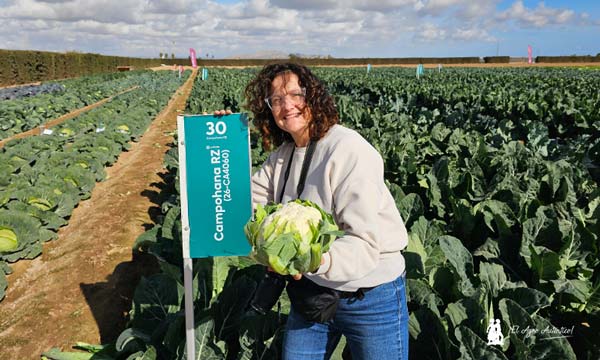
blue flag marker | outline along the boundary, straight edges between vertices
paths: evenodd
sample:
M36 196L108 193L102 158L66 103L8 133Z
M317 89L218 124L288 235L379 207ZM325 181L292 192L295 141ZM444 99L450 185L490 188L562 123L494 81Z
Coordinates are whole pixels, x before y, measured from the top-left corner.
M423 76L424 72L424 66L422 64L418 64L420 65L417 65L416 74L417 79L419 79L422 74Z

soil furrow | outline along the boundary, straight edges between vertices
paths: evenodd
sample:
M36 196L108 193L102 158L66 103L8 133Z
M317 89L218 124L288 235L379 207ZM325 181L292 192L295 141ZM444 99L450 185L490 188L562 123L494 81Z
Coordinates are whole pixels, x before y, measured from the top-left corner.
M131 305L131 296L140 277L156 271L156 264L151 256L132 252L133 241L152 223L150 214L162 183L163 157L173 139L178 112L184 109L196 75L195 70L189 80L175 92L168 105L156 118L138 143L134 143L129 151L122 153L117 162L107 170L107 180L96 184L89 199L81 202L74 211L67 225L59 230L57 239L45 244L42 256L32 260L23 260L11 265L14 271L8 278L7 297L0 304L0 359L39 359L41 353L53 347L69 350L78 341L95 344L113 341L124 328Z

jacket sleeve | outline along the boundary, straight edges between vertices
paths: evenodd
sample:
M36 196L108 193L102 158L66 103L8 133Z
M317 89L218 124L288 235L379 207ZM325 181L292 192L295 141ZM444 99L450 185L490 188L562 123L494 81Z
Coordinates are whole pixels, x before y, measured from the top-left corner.
M252 183L252 196L253 208L258 204L264 204L274 201L274 182L275 166L278 152L276 151L271 153L267 159L262 165L254 174L251 179Z
M380 253L380 244L381 234L377 226L384 194L383 160L377 151L365 141L360 142L353 142L348 146L344 146L330 158L329 165L331 186L334 204L333 214L340 228L345 232L344 236L337 239L333 242L328 255L324 259L324 263L315 273L330 281L338 281L342 282L360 279L373 271L378 264Z

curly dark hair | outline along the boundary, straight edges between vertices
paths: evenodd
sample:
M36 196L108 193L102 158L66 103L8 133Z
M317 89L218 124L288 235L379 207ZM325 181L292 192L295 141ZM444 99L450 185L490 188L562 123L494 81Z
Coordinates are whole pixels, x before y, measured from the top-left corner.
M253 123L262 135L263 148L271 149L272 145L278 146L287 141L293 141L291 135L278 127L270 109L263 100L270 95L272 81L279 75L290 71L299 77L299 86L306 88L306 103L312 117L309 126L309 138L314 141L322 138L333 125L339 122L339 116L332 97L326 89L324 84L306 66L295 63L276 63L265 65L253 80L246 86L245 93L246 102L245 107L254 114Z

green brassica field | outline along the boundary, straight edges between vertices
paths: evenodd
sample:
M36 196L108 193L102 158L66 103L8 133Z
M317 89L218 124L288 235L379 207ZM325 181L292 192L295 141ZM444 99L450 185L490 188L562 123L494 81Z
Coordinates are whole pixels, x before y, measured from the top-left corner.
M410 234L409 246L405 251L410 322L410 356L415 359L591 359L600 358L600 269L599 264L600 202L600 71L556 68L473 69L455 68L428 71L416 80L414 69L377 68L367 74L364 68L340 69L315 69L335 97L343 125L356 129L380 151L385 163L385 175ZM182 266L177 151L175 142L165 159L168 174L162 221L136 240L136 248L156 255L163 272L143 280L135 291L129 327L115 343L94 351L109 358L125 358L132 354L149 359L185 359ZM246 258L198 259L194 261L194 288L196 339L201 359L277 359L289 303L285 295L276 309L266 316L247 315L245 309L265 270ZM220 109L243 110L242 90L256 70L211 69L209 81L197 80L185 112L198 113ZM504 339L503 345L488 345L488 326L498 318ZM261 148L256 131L251 135L254 167L260 165L267 155Z
M118 96L102 106L69 120L53 128L51 134L29 137L10 141L0 149L0 302L4 297L8 285L5 274L11 274L8 264L23 259L32 259L42 254L42 244L57 237L58 229L67 224L73 210L81 200L88 199L95 184L106 177L105 168L115 162L120 154L131 146L130 141L137 141L155 117L167 103L173 93L185 79L178 79L165 72L139 71L126 76L96 75L85 90L83 80L68 80L65 85L67 93L78 93L82 98L91 92L96 93L98 88L112 89L112 93L135 84L136 89ZM30 108L42 103L47 107L53 107L48 94L18 100ZM9 123L15 117L3 115L15 104L9 100L0 103L0 125ZM33 119L33 124L38 125L38 119Z

